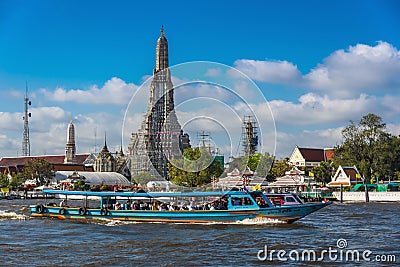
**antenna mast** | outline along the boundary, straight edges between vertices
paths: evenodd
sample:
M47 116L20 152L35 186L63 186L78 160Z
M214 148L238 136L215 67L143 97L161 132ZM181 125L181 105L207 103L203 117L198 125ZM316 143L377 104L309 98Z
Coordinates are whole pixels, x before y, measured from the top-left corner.
M29 127L28 118L31 117L31 113L28 112L28 106L32 105L31 104L31 101L29 101L28 94L28 90L27 81L26 83L26 93L24 99L24 103L25 107L23 121L24 119L24 129L23 136L22 151L22 155L25 156L30 156L30 144L29 131Z

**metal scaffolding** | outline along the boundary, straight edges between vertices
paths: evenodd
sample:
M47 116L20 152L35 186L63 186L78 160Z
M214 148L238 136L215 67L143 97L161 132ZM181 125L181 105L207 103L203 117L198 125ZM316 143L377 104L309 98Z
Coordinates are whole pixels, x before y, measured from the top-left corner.
M242 151L245 157L246 156L247 156L255 154L257 150L258 144L259 146L258 133L258 127L257 122L254 118L253 116L244 116L243 120L242 129L241 141L242 145Z
M188 134L184 134L178 121L174 108L174 90L168 65L168 44L164 34L164 30L162 27L161 35L158 39L156 49L156 64L153 73L153 79L150 86L150 99L147 113L141 127L137 133L132 133L131 140L128 150L128 154L130 158L130 170L133 177L141 172L149 172L155 176L167 178L169 160L181 156L183 149L190 146Z

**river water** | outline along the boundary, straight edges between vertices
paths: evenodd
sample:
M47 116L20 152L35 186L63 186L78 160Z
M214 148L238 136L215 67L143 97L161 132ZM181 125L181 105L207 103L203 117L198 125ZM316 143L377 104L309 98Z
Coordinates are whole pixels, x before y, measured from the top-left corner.
M256 266L260 265L293 266L335 266L340 265L353 266L371 266L400 265L400 203L335 203L292 224L278 224L274 223L250 225L246 224L204 224L200 225L186 224L104 222L100 223L51 219L39 219L30 217L28 206L37 200L0 200L0 266L7 266L227 266ZM278 249L283 251L278 255Z

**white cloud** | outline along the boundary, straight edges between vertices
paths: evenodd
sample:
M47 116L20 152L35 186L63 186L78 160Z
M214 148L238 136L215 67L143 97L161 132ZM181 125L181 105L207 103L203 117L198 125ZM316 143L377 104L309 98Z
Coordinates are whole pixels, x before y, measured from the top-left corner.
M121 79L116 77L114 77L109 80L100 88L96 85L94 85L87 90L77 89L73 89L69 90L62 88L58 88L54 91L50 91L47 89L41 89L41 93L45 95L48 100L59 102L68 102L66 101L88 104L102 104L125 105L127 104L135 92L137 86L131 83L127 83Z
M361 116L374 110L380 110L381 105L380 100L373 96L361 95L357 98L351 99L332 99L327 96L320 96L313 93L308 93L300 97L298 103L291 102L280 100L274 100L269 102L276 121L281 124L294 125L300 126L332 123L338 123L346 121L353 118L360 118Z
M281 158L290 157L296 145L300 147L319 148L330 148L340 144L342 140L341 132L344 127L336 127L338 128L333 128L313 130L301 130L297 133L279 132L277 134L277 152L276 154L278 159Z
M388 123L387 125L387 129L392 135L399 136L400 134L400 124L396 124L398 125L392 123Z
M301 78L301 73L293 63L286 61L270 61L268 60L264 61L244 59L234 61L234 67L248 76L252 79L263 82L283 84L289 84L299 82Z
M340 50L336 51L324 59L324 63L319 65L304 77L306 83L310 88L327 91L334 95L345 97L357 95L361 92L374 91L386 91L400 88L400 52L390 44L385 42L378 42L376 46L372 46L361 44L349 47L348 50Z
M302 76L296 65L293 63L285 61L275 61L269 60L261 61L244 59L234 61L234 66L239 70L243 72L256 81L295 86L315 90L321 90L325 94L334 96L340 98L345 98L357 96L361 93L376 92L384 92L397 91L400 87L400 51L389 43L381 41L374 46L362 44L358 44L351 46L346 50L337 50L323 60L323 63L318 65L307 74Z
M209 68L205 74L206 77L215 77L222 74L220 73L222 72L221 68L210 68L210 70Z

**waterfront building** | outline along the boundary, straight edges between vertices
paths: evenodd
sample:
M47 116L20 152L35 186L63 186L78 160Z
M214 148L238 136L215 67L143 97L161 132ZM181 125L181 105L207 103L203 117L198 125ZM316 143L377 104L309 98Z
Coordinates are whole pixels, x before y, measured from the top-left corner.
M332 178L332 181L327 184L328 187L339 187L341 186L346 187L354 185L360 182L362 182L360 173L356 167L357 166L339 166L335 174Z
M45 155L31 156L9 157L3 157L0 161L0 168L4 173L11 174L22 172L24 167L28 162L37 160L38 159L44 159L52 165L54 171L63 170L67 171L70 170L75 171L73 170L80 171L93 171L93 166L87 165L84 163L90 155L89 153L85 153L81 154L75 154L76 163L64 163L65 158L65 154L59 155Z
M330 148L303 148L296 146L290 157L288 164L299 168L305 168L309 170L316 166L319 166L321 161L327 161L333 158L334 150Z
M316 186L316 182L315 182L313 177L307 176L305 175L305 171L300 170L296 167L292 167L292 170L286 171L284 176L278 178L273 182L268 184L268 188L274 190L284 192L286 191L291 192L295 192L306 191L308 188Z
M177 118L174 107L174 89L169 68L168 49L168 43L164 33L164 29L162 28L160 37L158 38L156 48L156 60L155 67L153 71L153 78L150 87L150 96L147 113L139 130L131 135L131 140L128 149L129 164L131 173L133 177L142 172L149 172L154 176L167 178L168 166L169 159L181 157L183 149L190 147L189 136L183 132Z

